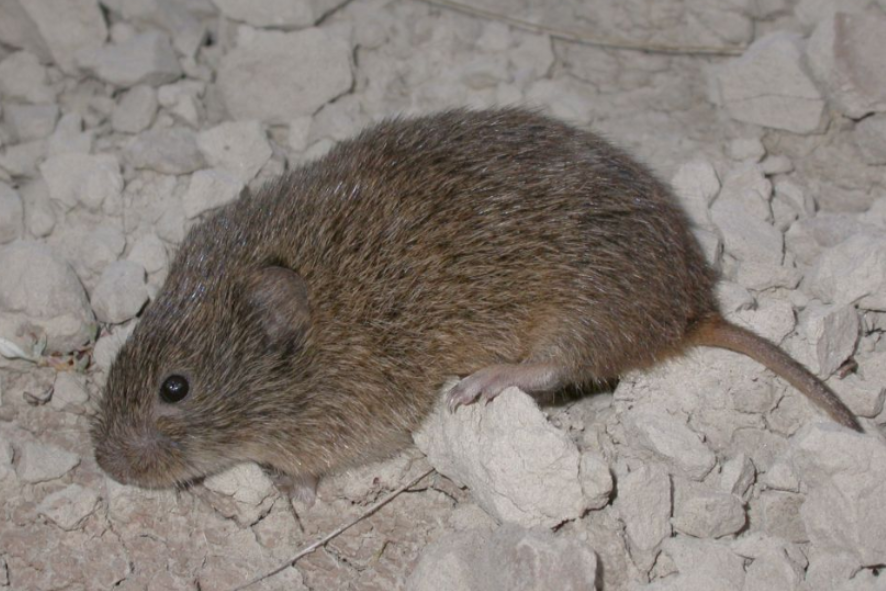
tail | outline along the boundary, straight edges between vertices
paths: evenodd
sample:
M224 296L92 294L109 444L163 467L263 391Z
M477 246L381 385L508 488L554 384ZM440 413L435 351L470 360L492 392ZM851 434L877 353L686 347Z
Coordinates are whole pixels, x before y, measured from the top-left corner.
M716 347L726 349L743 354L760 363L784 379L822 408L837 422L858 432L862 432L861 426L854 415L830 388L802 365L777 346L764 338L748 330L729 322L718 315L707 318L694 327L689 336L689 342L693 345Z

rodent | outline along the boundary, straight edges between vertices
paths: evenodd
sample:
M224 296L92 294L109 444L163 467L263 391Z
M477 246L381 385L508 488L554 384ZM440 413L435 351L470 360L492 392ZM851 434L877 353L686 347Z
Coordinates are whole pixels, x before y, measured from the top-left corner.
M722 347L751 356L792 384L844 425L860 432L859 422L828 387L772 343L723 319L714 295L716 276L704 259L687 219L668 187L641 164L597 136L530 110L452 110L429 116L389 119L336 146L323 158L221 208L187 233L159 295L148 307L112 365L92 430L97 463L117 481L155 488L183 483L250 460L285 474L309 492L323 474L387 457L402 447L435 404L447 377L464 377L448 394L452 406L492 396L511 384L533 393L616 377L628 370L647 367L696 345Z

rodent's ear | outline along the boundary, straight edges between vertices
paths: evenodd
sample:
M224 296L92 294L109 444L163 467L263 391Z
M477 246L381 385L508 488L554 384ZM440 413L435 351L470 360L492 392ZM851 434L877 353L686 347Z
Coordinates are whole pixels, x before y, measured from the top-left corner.
M249 309L250 317L257 321L262 331L270 343L275 346L300 345L310 324L311 313L307 285L303 278L295 271L279 266L268 266L251 273L244 283L244 302Z

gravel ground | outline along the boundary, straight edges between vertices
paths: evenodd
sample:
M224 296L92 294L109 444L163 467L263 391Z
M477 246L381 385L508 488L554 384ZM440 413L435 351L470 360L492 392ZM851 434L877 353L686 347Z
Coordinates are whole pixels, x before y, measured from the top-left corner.
M437 470L372 516L254 589L517 589L871 591L886 588L886 447L883 443L886 350L886 18L886 0L568 0L549 7L541 0L472 0L473 12L408 0L10 0L0 3L0 520L0 588L23 590L91 589L226 590L265 572L431 466ZM723 276L719 292L727 317L776 341L830 384L865 422L868 435L853 434L827 421L801 395L750 360L719 350L701 350L647 372L626 375L613 390L540 409L522 392L511 390L491 404L433 416L403 455L322 481L314 507L289 502L257 466L241 466L183 491L149 491L120 485L102 475L92 456L87 426L115 352L159 288L185 231L207 212L324 151L382 116L452 107L525 104L601 132L670 179L692 218L704 251ZM506 18L544 25L549 33L530 30Z

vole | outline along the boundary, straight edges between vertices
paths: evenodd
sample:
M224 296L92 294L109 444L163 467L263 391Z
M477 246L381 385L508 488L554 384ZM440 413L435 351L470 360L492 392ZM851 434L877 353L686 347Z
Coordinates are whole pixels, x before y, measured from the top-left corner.
M713 292L716 280L674 195L646 167L595 135L527 110L450 110L427 117L389 119L334 147L325 157L219 209L186 235L159 296L148 307L111 367L92 433L98 463L116 481L162 488L216 472L242 461L254 461L287 475L309 495L319 476L385 457L400 449L434 406L442 385L453 374L464 378L446 394L452 407L493 396L512 385L534 394L615 377L701 345L727 348L752 357L791 383L843 425L861 430L853 414L827 386L775 345L723 319Z

